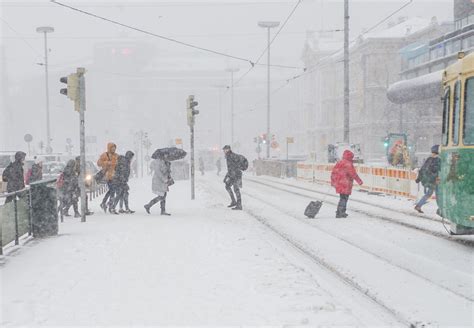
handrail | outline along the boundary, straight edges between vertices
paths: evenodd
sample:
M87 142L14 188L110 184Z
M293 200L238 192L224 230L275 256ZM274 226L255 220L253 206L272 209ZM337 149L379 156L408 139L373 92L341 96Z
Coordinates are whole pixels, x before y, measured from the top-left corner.
M6 193L4 193L0 194L0 198L5 198L11 196L12 196L23 193L26 191L27 191L31 188L28 186L26 186L26 187L20 190L12 192Z
M33 182L30 183L29 186L34 186L39 184L43 184L55 182L57 181L57 178L48 178L50 179L45 179Z

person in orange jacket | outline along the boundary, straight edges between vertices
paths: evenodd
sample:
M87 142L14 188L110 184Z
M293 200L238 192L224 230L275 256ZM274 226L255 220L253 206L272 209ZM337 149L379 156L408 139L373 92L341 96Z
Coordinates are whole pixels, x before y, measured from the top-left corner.
M336 218L345 218L348 216L346 212L347 202L352 191L353 181L356 180L359 185L362 185L362 181L358 175L353 165L353 161L354 155L351 151L345 150L343 154L343 159L338 162L334 167L331 174L331 185L336 188L336 192L340 195L340 199L337 208L336 214Z
M103 199L100 206L106 213L107 210L107 200L109 200L108 205L110 212L113 203L116 191L112 182L114 176L118 158L116 151L117 146L111 142L107 144L107 151L102 154L98 160L97 165L104 171L105 175L105 179L108 186L108 190Z

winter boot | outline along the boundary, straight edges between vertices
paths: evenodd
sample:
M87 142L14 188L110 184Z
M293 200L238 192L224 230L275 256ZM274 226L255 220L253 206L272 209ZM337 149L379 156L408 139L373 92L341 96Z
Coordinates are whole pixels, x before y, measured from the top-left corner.
M107 207L105 203L101 203L100 206L104 212L105 213L107 213Z
M151 214L150 211L151 206L149 204L145 204L144 207L147 213L150 214Z
M124 211L124 213L128 214L132 214L136 212L132 210L131 210L128 208Z
M81 216L79 212L77 212L74 214L74 218L80 218Z
M237 202L234 208L231 209L233 210L242 210L242 205L240 201L238 202Z
M162 200L160 204L161 208L161 215L168 216L172 215L166 212L166 200L163 200L163 202Z
M418 212L422 214L424 213L421 208L422 207L417 206L416 205L414 209Z

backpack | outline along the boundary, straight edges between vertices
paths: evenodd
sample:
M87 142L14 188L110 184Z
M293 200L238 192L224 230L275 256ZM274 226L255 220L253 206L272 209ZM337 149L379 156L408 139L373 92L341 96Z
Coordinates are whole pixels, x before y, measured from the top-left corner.
M64 186L64 173L61 173L58 178L56 184L57 188L60 189Z
M238 168L243 171L246 171L248 168L249 164L247 159L243 155L237 154L238 158L237 165L238 163Z

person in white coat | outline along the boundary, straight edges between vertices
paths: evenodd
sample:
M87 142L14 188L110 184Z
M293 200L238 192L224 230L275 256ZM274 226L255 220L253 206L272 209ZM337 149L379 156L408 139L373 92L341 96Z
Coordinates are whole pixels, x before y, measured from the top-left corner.
M147 213L150 214L150 210L152 206L159 202L161 207L161 215L169 216L170 214L166 212L166 199L170 184L171 185L175 183L171 177L171 164L168 160L166 155L156 159L151 163L150 167L153 173L152 186L152 192L158 196L154 198L149 202L150 203L143 205Z

